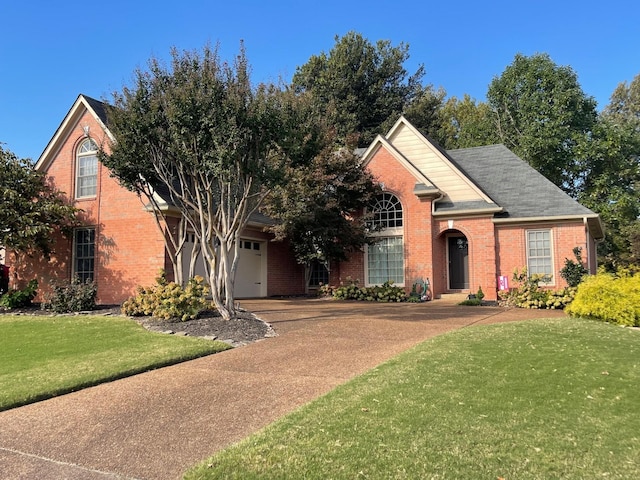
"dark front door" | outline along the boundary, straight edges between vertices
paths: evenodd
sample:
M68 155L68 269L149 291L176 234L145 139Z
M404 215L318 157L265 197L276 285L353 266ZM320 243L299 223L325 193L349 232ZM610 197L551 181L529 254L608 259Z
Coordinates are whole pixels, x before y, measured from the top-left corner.
M469 276L468 253L468 243L466 237L448 237L449 263L449 279L450 289L454 290L465 289L469 289Z

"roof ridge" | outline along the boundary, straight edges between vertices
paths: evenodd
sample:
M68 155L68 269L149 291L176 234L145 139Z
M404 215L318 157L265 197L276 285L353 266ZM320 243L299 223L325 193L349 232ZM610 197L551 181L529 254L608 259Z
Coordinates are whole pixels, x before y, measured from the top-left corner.
M447 152L467 151L472 150L478 150L491 148L496 147L503 147L509 149L502 143L497 143L495 144L485 145L479 146L460 148L452 149L448 149Z

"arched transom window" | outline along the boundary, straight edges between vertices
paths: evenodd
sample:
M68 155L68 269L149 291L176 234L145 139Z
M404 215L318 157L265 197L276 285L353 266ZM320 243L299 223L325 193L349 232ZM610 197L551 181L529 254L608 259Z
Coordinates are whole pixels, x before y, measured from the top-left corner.
M372 207L373 219L374 224L379 228L397 228L403 226L403 215L402 206L398 198L394 195L390 193L383 193L377 197L376 201Z
M98 146L92 139L87 139L82 142L77 151L76 168L76 198L92 197L96 195L98 165L97 160Z
M372 207L372 221L377 231L373 234L377 240L366 248L367 285L379 285L389 281L399 286L404 285L404 253L403 230L403 213L401 201L393 194L386 192L378 196Z

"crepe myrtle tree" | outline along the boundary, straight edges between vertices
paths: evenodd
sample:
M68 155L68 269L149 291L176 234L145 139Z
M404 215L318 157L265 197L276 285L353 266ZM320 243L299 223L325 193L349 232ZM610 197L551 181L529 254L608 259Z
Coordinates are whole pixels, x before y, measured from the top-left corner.
M80 210L70 205L64 193L56 189L47 179L45 174L35 170L33 163L28 159L20 159L0 144L0 247L4 247L18 256L22 254L31 255L39 254L48 258L53 251L54 243L54 233L60 231L66 235L70 234L73 227L79 224L77 214Z
M164 192L187 226L194 233L202 252L214 303L225 320L235 317L234 282L239 256L239 238L250 217L261 205L271 186L278 179L287 155L281 141L287 130L283 115L283 97L277 88L267 85L252 86L243 45L233 64L220 61L218 47L206 46L202 52L172 50L170 67L152 57L146 70L136 69L134 85L113 95L113 106L108 109L109 127L115 138L108 155L103 152L102 161L121 182L131 188L146 188L151 193Z

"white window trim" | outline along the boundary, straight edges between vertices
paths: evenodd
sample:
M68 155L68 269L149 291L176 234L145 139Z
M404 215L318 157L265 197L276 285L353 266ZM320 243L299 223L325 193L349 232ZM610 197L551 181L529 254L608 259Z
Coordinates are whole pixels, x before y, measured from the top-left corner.
M81 152L83 145L88 142L92 142L97 148L97 144L91 139L87 139L82 141L78 148L76 152L75 165L75 199L82 199L95 198L97 195L98 160L97 155L98 149ZM80 159L89 157L95 157L96 163L96 184L95 188L96 190L93 194L85 195L80 195L80 173L79 175L80 167ZM85 176L81 178L89 178L89 176Z
M549 236L549 241L551 265L551 280L548 282L541 281L539 285L546 286L556 286L556 276L554 248L554 240L553 229L549 228L538 228L536 229L530 229L525 231L526 238L525 239L525 246L526 250L525 253L527 268L527 275L531 277L532 271L531 273L529 250L529 243L530 233L541 232L548 232Z
M404 287L406 282L406 259L403 227L396 227L398 228L386 229L382 232L377 232L370 236L378 240L386 238L401 238L403 251L403 266L402 273L403 278L402 282L394 282L393 286ZM365 245L364 266L365 285L366 287L383 285L380 283L370 283L369 280L369 245Z
M391 192L384 191L384 194L391 195L397 200L402 210L402 226L388 227L383 228L379 231L373 232L369 235L376 240L381 240L385 238L401 238L403 256L402 257L402 282L394 282L393 286L404 287L406 282L406 262L405 239L404 229L405 225L405 211L402 202L398 196ZM365 279L364 283L366 287L381 285L383 284L369 282L369 245L365 245L364 254L364 275Z

